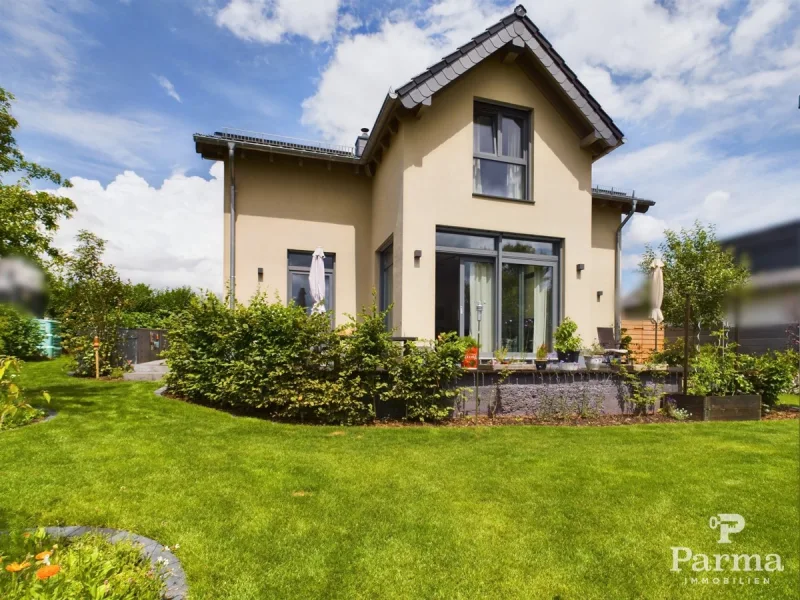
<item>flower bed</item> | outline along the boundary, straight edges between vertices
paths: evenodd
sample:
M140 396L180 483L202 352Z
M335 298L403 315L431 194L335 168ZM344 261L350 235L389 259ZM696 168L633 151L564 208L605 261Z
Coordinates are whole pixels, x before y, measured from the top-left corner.
M150 539L117 530L80 527L53 527L25 533L0 536L0 598L7 600L32 600L42 598L102 598L106 600L182 600L186 594L185 577L176 558L169 549Z

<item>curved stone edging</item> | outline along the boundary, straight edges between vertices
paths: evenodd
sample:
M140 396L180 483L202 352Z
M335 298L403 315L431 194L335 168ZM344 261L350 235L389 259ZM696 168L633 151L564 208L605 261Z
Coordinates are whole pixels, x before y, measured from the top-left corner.
M48 409L47 412L46 416L42 419L38 421L34 422L37 423L44 423L50 421L55 418L58 414L57 411Z
M155 390L154 393L155 395L162 396L166 393L167 389L166 385L163 386Z
M156 541L130 532L116 529L81 526L71 526L69 527L49 527L45 528L46 533L53 537L67 538L76 537L88 533L98 533L109 539L113 543L124 540L129 540L142 546L142 551L155 569L159 567L159 559L167 561L164 581L166 588L163 596L165 600L186 600L188 593L188 587L185 574L177 557L163 545Z

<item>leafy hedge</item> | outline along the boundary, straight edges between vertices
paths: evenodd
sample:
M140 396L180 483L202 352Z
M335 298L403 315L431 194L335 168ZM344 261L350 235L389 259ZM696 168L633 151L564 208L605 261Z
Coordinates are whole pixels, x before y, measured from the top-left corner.
M769 406L776 404L781 394L791 392L795 386L798 369L798 354L794 349L781 352L773 351L757 356L736 353L736 344L726 344L725 352L719 344L707 344L700 346L696 354L691 360L691 372L688 383L690 394L705 395L760 394L763 403Z
M380 403L400 403L409 419L438 420L448 414L457 391L451 384L461 373L465 344L454 335L441 337L428 347L409 347L406 352L390 339L391 333L385 331L385 313L379 312L374 305L332 332L327 315L307 315L302 307L271 302L263 295L256 295L248 305L238 305L232 310L212 294L193 301L179 317L172 320L169 327L170 348L165 354L170 369L167 379L170 392L205 404L242 409L257 409L274 418L327 423L363 423L374 418Z
M8 355L23 359L28 359L41 357L40 347L43 342L43 334L35 319L21 312L10 305L0 304L0 354Z

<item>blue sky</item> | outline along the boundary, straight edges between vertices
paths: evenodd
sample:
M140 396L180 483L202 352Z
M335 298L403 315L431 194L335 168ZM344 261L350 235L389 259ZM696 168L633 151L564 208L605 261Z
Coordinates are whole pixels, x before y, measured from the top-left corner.
M370 127L388 87L397 86L513 9L514 3L485 0L432 0L405 2L322 0L22 0L0 5L0 84L17 95L14 111L21 123L17 140L28 155L74 179L70 195L80 205L78 216L64 226L58 242L67 246L79 227L88 227L112 241L108 256L127 277L159 285L190 284L220 290L222 218L220 170L196 156L190 134L228 127L350 144L361 126ZM528 13L626 134L627 145L595 164L594 182L631 189L659 203L647 216L637 216L626 235L626 288L635 284L634 266L644 243L657 243L664 228L688 225L696 218L716 224L722 236L800 216L800 0L564 0L525 2Z

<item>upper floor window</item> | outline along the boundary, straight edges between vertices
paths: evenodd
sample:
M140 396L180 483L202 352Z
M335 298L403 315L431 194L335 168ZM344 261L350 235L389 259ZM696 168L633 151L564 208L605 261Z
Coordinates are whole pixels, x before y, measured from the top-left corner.
M529 143L530 117L529 113L502 106L476 102L474 108L473 147L473 192L477 194L517 200L529 200Z

